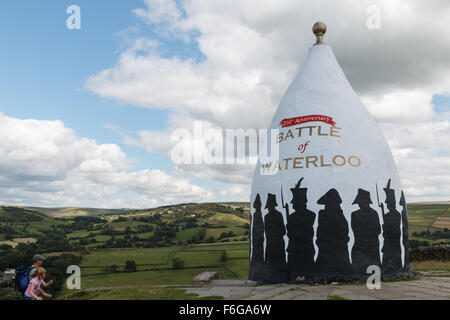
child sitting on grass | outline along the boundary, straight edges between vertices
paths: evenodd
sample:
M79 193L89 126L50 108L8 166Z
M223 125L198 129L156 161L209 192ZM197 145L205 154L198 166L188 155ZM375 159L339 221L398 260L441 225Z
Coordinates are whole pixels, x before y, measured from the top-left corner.
M48 298L52 297L52 295L47 293L42 289L41 290L41 285L45 286L46 288L46 282L45 284L44 279L46 274L46 270L45 269L41 267L37 267L34 271L32 275L33 278L30 281L24 296L24 300L43 300L43 298L39 296L39 293Z

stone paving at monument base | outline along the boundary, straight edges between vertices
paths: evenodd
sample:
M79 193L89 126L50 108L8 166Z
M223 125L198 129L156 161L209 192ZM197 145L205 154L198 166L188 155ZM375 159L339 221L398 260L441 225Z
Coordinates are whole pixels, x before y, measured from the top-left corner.
M381 289L377 289L369 290L366 285L360 284L300 285L258 285L244 281L235 281L229 282L216 280L207 286L187 288L187 293L195 293L202 297L209 296L220 296L227 300L326 300L332 298L354 300L450 300L450 277L423 277L419 280L396 282L385 282L381 283Z

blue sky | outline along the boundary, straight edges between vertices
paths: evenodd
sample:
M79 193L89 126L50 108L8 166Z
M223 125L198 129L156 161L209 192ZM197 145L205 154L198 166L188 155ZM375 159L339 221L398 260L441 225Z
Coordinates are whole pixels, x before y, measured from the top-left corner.
M132 132L149 128L163 128L167 113L163 111L123 105L112 100L104 100L84 89L84 83L87 77L103 69L114 65L120 52L121 40L116 34L120 31L139 24L138 20L131 10L142 5L142 1L69 1L53 0L40 2L32 1L10 1L3 3L0 13L0 23L5 26L0 29L0 37L7 45L0 52L0 68L2 72L0 83L2 88L1 111L11 117L53 120L62 120L66 126L73 129L81 136L86 136L94 139L99 143L115 143L120 145L130 157L143 159L137 166L146 167L163 168L168 161L161 161L162 156L151 155L136 148L130 148L123 144L117 133L102 127L103 123L110 123ZM82 30L67 30L66 25L67 14L65 9L72 4L78 4L82 10Z
M368 30L361 39L341 36L350 33L347 29L365 22L353 13L360 11L362 19L366 19L366 7L345 2L339 8L341 16L332 7L328 10L292 0L281 4L269 1L224 1L126 0L119 1L93 0L74 0L18 1L7 0L0 3L0 113L12 119L60 120L79 137L95 141L98 146L109 144L118 145L133 165L126 170L130 176L147 177L143 170L161 170L168 174L165 186L152 185L158 192L146 194L143 186L125 188L117 193L125 196L127 205L137 195L154 196L158 204L176 201L169 187L182 177L189 180L177 193L199 195L210 190L215 195L191 200L240 200L247 199L253 168L214 167L206 176L189 167L179 176L165 152L148 152L144 147L155 147L154 142L141 140L138 131L160 132L167 140L176 120L170 117L185 117L181 110L186 110L186 123L198 119L220 127L266 127L283 93L311 43L310 20L323 15L337 36L330 41L343 68L372 114L382 127L397 123L399 114L406 116L396 129L401 137L401 127L416 126L415 137L392 142L394 156L399 155L401 177L416 172L419 164L400 160L412 149L426 160L433 156L438 161L448 161L450 147L439 139L447 134L450 109L450 94L445 82L448 66L445 57L445 39L439 42L433 51L422 52L428 45L428 27L432 32L434 22L446 20L436 18L437 13L445 14L446 10L432 9L425 15L418 10L410 12L409 20L402 19L402 12L391 14L383 26L389 26L389 18L395 23L400 20L409 26L393 30L386 27L376 34ZM132 69L128 63L121 64L121 58L139 37L159 43L154 53L134 51L130 56L136 62L141 54L143 63L166 65L170 77L164 78L165 74L147 75L134 70L127 80L99 77L99 83L108 87L148 83L148 88L156 85L156 90L171 92L174 96L167 99L149 96L145 89L136 93L145 103L129 104L130 96L87 86L88 80L103 70L112 70L123 77ZM416 182L406 181L405 190L416 200L446 199L447 182L441 176L445 175L446 165L423 173L423 181L427 180L427 188L419 187ZM32 186L17 190L10 186L10 193L23 193L23 197L0 197L0 203L26 203L45 195L41 192L34 196L32 191L43 173L32 173L26 182ZM81 30L68 30L66 8L77 4L81 9ZM76 205L68 188L60 199L49 195L48 205ZM97 199L108 196L114 200L114 193L104 183L91 188L103 188ZM121 206L126 204L97 201L93 199L79 205ZM124 136L136 138L140 147L124 143ZM351 11L352 23L342 23L340 17ZM62 180L58 174L46 178L59 186ZM36 163L45 164L52 150ZM122 159L118 157L110 162L120 167ZM145 15L139 17L133 10L142 8ZM20 143L28 147L33 144L21 137ZM409 41L408 34L415 34L415 44ZM0 170L7 172L9 167L0 163ZM119 130L107 129L104 124L116 126ZM425 140L429 142L423 149L420 143ZM360 59L374 55L375 60ZM302 34L291 30L309 30ZM43 133L47 124L40 122ZM65 183L72 185L74 181L65 179ZM402 52L408 46L408 56ZM251 83L257 75L259 82ZM30 125L20 121L24 128ZM347 49L360 48L355 52Z
M159 36L151 25L146 24L131 11L144 6L142 0L113 1L99 0L94 1L88 0L52 0L43 2L29 1L7 1L1 3L0 18L0 37L5 45L0 52L0 84L1 90L0 111L7 116L22 119L53 120L61 120L67 128L73 129L78 136L94 140L99 144L116 144L124 151L133 164L132 170L162 170L169 173L175 168L166 154L148 152L144 149L126 145L123 141L124 135L133 136L140 130L162 130L166 125L168 113L165 109L150 109L124 103L114 99L104 99L94 94L85 88L86 79L104 69L114 66L120 55L129 45L130 39L141 37L157 40L160 44L159 54L164 58L176 57L200 61L204 58L194 42L187 43L178 39L171 39ZM66 21L69 16L65 10L71 5L78 5L81 9L81 30L69 30L66 26ZM186 174L192 184L216 190L222 188L225 184L217 181L201 179ZM107 123L119 128L118 132L104 127Z

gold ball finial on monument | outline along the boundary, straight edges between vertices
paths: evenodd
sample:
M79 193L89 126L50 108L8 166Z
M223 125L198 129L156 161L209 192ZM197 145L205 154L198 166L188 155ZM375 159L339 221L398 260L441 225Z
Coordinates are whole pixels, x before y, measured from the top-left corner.
M313 27L313 32L316 36L317 40L315 44L313 45L318 45L325 44L324 40L323 42L323 37L327 30L327 27L325 23L321 22L316 22Z

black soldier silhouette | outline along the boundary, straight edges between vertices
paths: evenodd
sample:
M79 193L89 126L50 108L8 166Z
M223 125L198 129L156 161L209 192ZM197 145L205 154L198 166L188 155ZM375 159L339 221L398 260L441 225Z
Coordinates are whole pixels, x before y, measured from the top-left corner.
M307 188L300 188L303 179L302 177L295 187L290 189L293 197L291 203L295 211L291 214L287 216L287 233L289 240L287 251L288 251L288 264L292 281L304 280L302 278L309 275L313 269L314 265L314 259L315 251L313 242L314 232L313 225L315 221L316 214L313 212L307 209Z
M286 235L286 230L283 218L281 213L275 209L278 205L276 201L276 196L269 193L265 207L268 211L264 218L264 223L266 242L265 259L266 267L266 280L270 282L282 283L288 281L288 271L286 261L286 256L284 236Z
M262 205L259 194L257 194L255 200L253 204L254 212L251 222L252 222L252 231L251 235L252 243L251 265L249 279L257 281L260 281L264 280L264 226L261 209Z
M351 275L352 271L349 259L348 245L349 237L348 235L349 231L348 223L340 206L342 201L340 196L336 189L331 189L316 202L326 207L318 212L318 221L317 238L316 243L318 247L318 257L316 263L320 273L328 278L339 278L340 276Z
M367 277L367 267L373 265L381 266L379 247L379 236L381 232L381 228L378 213L370 206L372 203L370 195L370 192L363 189L358 189L358 193L353 203L359 205L359 210L353 212L351 218L351 224L355 240L352 250L352 265L354 273L365 278Z
M388 212L384 216L383 231L384 243L382 251L383 252L382 273L385 277L399 272L402 267L401 256L401 250L400 241L401 231L400 227L401 217L400 213L396 209L396 205L395 190L390 188L391 179L389 179L387 186L384 190L386 195L386 203Z
M401 215L402 225L403 244L405 252L404 261L404 270L408 272L409 273L410 272L409 257L409 250L408 229L408 220L406 202L403 191L402 191L400 200L399 204L403 207Z

